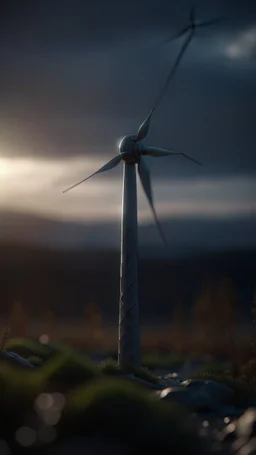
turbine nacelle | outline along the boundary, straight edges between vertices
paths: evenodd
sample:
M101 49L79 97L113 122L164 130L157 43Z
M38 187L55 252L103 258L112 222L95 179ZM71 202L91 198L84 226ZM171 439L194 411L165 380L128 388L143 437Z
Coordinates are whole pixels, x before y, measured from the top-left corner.
M137 133L137 136L133 135L128 135L122 138L119 144L119 154L112 158L108 162L95 172L86 178L75 184L63 191L64 193L74 188L95 175L109 170L117 166L122 160L129 164L138 164L138 169L144 189L149 201L153 198L148 193L148 188L151 187L149 174L147 169L147 165L144 161L144 155L157 158L166 156L179 155L184 157L202 166L200 162L181 152L175 152L155 146L149 146L141 144ZM142 177L142 170L144 175ZM140 126L140 132L142 131ZM144 122L142 126L146 123Z
M119 152L122 156L122 159L126 162L130 164L134 164L139 163L140 156L141 154L141 146L137 140L137 137L134 135L127 135L122 138L119 144L118 149L119 147Z

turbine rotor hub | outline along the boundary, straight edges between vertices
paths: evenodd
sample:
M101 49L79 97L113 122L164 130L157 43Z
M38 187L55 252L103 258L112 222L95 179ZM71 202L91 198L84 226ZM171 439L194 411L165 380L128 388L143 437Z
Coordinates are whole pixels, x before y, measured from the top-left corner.
M123 160L127 163L131 164L135 164L139 162L141 147L139 143L136 139L136 135L129 135L124 137L123 137L119 145L119 153L124 155L123 156Z

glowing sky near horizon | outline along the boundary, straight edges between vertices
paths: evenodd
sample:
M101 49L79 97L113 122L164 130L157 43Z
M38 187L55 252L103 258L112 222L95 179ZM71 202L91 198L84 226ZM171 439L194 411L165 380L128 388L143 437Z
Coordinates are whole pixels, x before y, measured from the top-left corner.
M31 213L51 218L81 221L105 221L116 219L120 216L122 187L121 183L122 173L122 166L95 177L64 195L62 191L75 182L91 174L103 164L105 157L95 159L85 158L54 160L23 158L0 158L0 209ZM202 217L211 217L241 216L256 213L256 182L254 178L242 177L205 178L173 181L154 179L154 169L149 160L157 210L159 216L166 217L176 216L185 217L197 216ZM139 203L139 217L141 221L152 220L152 215L139 183L138 187Z

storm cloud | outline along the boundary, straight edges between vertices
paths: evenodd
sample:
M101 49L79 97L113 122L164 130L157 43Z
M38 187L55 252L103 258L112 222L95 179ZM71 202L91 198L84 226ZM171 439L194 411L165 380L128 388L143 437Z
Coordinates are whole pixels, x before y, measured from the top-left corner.
M150 108L167 75L180 47L180 42L163 46L159 45L164 38L180 29L187 20L190 4L186 1L173 2L159 1L77 1L67 1L5 2L1 31L2 36L1 47L3 70L0 77L1 115L1 154L8 156L43 156L48 157L86 155L110 155L115 152L116 141L119 137L136 130ZM204 19L221 16L226 19L216 26L200 31L184 59L180 68L153 120L149 140L178 151L189 152L206 163L209 173L233 173L255 172L255 144L254 121L256 112L255 101L256 89L255 85L256 9L252 2L209 2L198 3L198 17ZM185 174L181 166L176 166L173 175ZM163 171L167 166L158 164Z
M101 176L87 187L87 197L84 187L63 199L61 190L93 171L117 152L117 142L123 135L135 132L151 108L179 51L183 40L163 45L163 40L177 32L187 22L191 1L181 0L176 2L157 0L106 1L102 0L86 1L78 0L27 1L4 0L0 20L0 55L1 59L0 90L0 186L1 190L0 209L22 212L75 221L118 219L121 201L120 172L115 171L107 176ZM202 169L180 157L148 160L154 179L159 212L161 217L182 216L189 220L190 216L222 217L226 214L239 217L248 216L256 211L255 190L256 156L255 152L256 84L256 6L254 1L209 1L197 2L197 16L200 21L222 16L225 20L210 28L200 30L189 48L163 100L154 115L147 142L188 154L203 162ZM142 199L141 219L151 219Z

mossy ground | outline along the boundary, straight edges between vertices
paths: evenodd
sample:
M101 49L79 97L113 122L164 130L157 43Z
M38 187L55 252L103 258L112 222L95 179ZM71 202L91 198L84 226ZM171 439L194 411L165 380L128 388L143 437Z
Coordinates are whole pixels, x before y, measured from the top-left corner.
M81 437L85 438L94 437L100 440L121 441L135 453L135 451L153 450L174 451L178 455L193 453L203 454L202 442L190 417L176 405L167 405L150 396L142 387L129 383L121 378L116 364L107 363L98 367L84 356L65 348L56 350L50 346L43 346L35 342L18 340L8 343L13 349L27 357L36 356L45 359L34 369L18 369L3 361L0 370L1 403L2 419L0 430L0 435L9 445L13 453L21 453L22 446L19 441L17 430L28 427L36 437L30 448L31 453L46 453L50 445L54 446L63 441ZM39 436L42 428L50 428L54 437L50 442L41 442ZM60 409L56 408L53 398L56 393L64 398L65 405ZM145 370L144 375L146 380L149 373ZM41 407L37 404L41 401Z
M118 365L117 361L111 358L106 358L99 366L99 368L102 373L109 376L119 376L127 374L131 374L140 379L156 384L160 381L159 380L147 367L143 367L139 369L130 368L128 367L126 368L122 368Z
M37 366L33 369L18 369L1 359L0 378L0 391L2 418L0 429L0 435L9 445L13 453L20 453L21 445L16 439L17 430L22 427L29 427L37 437L30 448L30 452L46 454L48 447L73 438L94 438L107 441L123 441L133 452L151 450L175 451L176 455L205 453L200 439L191 418L178 405L161 402L154 398L140 385L129 383L122 378L122 374L132 374L142 379L155 383L159 380L145 367L137 371L130 369L121 369L115 360L107 359L99 365L95 365L89 358L66 347L42 344L32 340L15 339L8 342L6 347L32 361ZM193 377L201 379L213 379L229 385L234 391L234 404L243 408L255 394L255 386L242 378L234 380L219 368L208 366ZM40 442L39 437L42 428L50 429L54 438L47 442ZM54 404L53 397L56 393L64 397L65 404L59 411ZM45 402L41 410L34 404L38 402L38 397Z

